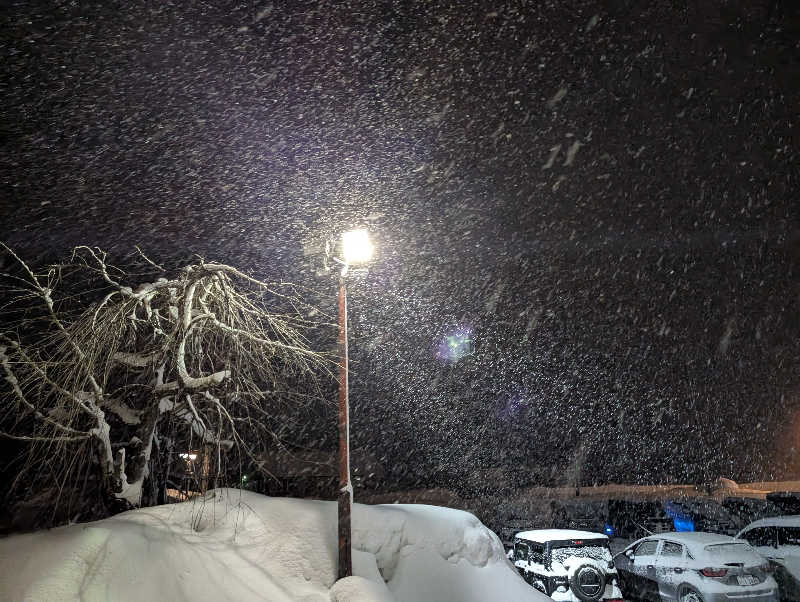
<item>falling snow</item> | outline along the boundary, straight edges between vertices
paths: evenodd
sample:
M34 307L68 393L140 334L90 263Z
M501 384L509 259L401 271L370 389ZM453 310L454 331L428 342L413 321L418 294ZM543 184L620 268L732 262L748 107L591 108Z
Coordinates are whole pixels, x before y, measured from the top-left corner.
M2 241L39 266L62 257L76 244L98 245L122 260L138 246L168 265L195 254L248 269L260 278L297 283L323 316L335 316L335 281L321 251L346 228L368 227L375 239L376 259L349 282L352 445L371 450L385 467L389 487L445 487L472 494L490 487L597 482L782 478L798 474L796 425L800 412L800 297L798 293L798 129L800 16L792 2L758 3L609 3L551 2L497 5L492 12L444 2L382 5L363 1L340 8L327 3L128 3L112 9L100 3L15 3L6 9L2 27L4 102L2 121ZM285 439L299 446L334 449L333 404L286 422ZM320 329L317 344L335 350L333 330ZM473 478L478 470L506 475L494 482Z

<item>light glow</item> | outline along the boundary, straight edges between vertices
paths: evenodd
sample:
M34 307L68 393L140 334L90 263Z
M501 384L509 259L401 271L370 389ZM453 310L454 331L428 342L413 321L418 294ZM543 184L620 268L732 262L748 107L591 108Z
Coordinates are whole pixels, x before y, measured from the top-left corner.
M442 361L455 362L464 357L472 355L473 351L473 347L472 328L464 324L453 329L449 332L439 341L435 356Z
M349 264L369 262L373 256L374 248L369 239L367 231L362 229L345 232L342 235L342 250L345 262Z

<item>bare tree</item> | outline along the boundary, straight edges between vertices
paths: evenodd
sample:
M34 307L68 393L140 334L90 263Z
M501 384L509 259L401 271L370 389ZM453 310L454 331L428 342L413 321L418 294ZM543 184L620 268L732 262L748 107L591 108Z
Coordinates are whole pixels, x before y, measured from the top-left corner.
M81 478L101 483L100 490L139 506L153 448L167 436L188 438L217 450L235 448L239 454L254 455L262 439L278 437L270 424L292 394L280 395L295 383L305 383L306 390L319 391L319 376L331 366L331 357L310 348L309 332L322 326L319 313L302 301L294 286L262 282L228 265L197 260L169 273L140 252L127 270L112 267L101 249L76 247L69 261L36 271L5 246L20 267L13 281L11 302L3 306L4 332L0 333L0 367L7 385L0 390L4 436L29 443L25 463L17 478L47 480L59 491L77 486ZM143 271L150 277L144 282L133 282Z

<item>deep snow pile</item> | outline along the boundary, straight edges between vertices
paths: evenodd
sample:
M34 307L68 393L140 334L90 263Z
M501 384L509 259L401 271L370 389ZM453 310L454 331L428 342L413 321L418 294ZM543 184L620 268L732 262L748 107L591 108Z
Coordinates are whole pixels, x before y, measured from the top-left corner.
M208 493L202 500L131 511L105 520L0 540L0 599L12 601L103 600L131 601L152 600L196 601L209 600L258 600L304 602L389 602L468 602L549 600L524 583L506 559L499 539L469 513L440 507L412 505L353 506L354 577L335 583L336 545L336 503L268 497L244 491L223 489Z

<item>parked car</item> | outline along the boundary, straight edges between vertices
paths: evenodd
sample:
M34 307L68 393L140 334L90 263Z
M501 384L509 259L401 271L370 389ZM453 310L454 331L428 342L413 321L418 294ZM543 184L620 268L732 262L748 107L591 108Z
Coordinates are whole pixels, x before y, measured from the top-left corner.
M622 596L618 584L608 538L605 534L565 529L544 529L516 533L514 540L514 547L510 554L515 567L529 584L557 601L570 602L622 602Z
M650 536L636 541L614 558L624 597L657 602L717 602L733 600L751 602L777 602L777 585L770 573L771 567L748 543L729 536L700 532L675 532Z
M762 556L771 562L775 571L774 575L779 588L779 596L781 600L795 602L800 600L800 515L792 515L761 519L753 522L743 529L736 537L746 541Z
M634 539L654 533L670 532L678 529L680 525L676 525L674 517L668 516L661 501L635 501L623 499L613 499L608 501L608 528L604 531L610 535L623 538Z
M741 525L727 508L717 500L701 498L687 498L679 500L672 500L664 503L665 513L673 519L674 528L669 531L696 531L718 533L734 536L738 531Z
M786 515L795 515L800 513L800 492L786 491L782 491L780 492L771 492L766 495L766 500L771 503L777 506L781 509L781 514Z
M729 496L723 499L722 504L736 520L739 526L737 533L751 523L759 519L787 514L778 505L765 499L738 497Z

